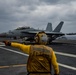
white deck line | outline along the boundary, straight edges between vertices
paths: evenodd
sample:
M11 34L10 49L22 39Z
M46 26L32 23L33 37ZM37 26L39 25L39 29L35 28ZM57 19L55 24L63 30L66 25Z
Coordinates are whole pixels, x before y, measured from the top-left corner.
M65 56L72 57L76 58L76 55L72 54L64 53L60 52L56 52L55 50L55 54L64 55Z
M7 50L5 51L10 51L21 55L28 56L30 55L17 51L14 51L14 50L2 47L0 47L2 49ZM59 67L60 66L73 70L76 70L76 67L69 66L64 64L59 63ZM60 53L58 52L54 52L61 55L65 55L66 57L66 54L64 53L61 54L61 51ZM69 56L69 55L68 54L68 56ZM72 56L71 55L71 57L72 57ZM73 55L73 57L74 57L74 56Z

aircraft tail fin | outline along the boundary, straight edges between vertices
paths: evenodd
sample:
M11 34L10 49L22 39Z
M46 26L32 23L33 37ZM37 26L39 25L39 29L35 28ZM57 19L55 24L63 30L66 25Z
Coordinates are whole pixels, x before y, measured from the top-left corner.
M48 23L46 29L46 31L50 31L51 33L52 29L52 23Z
M61 29L64 23L62 20L58 25L53 31L54 32L60 32Z

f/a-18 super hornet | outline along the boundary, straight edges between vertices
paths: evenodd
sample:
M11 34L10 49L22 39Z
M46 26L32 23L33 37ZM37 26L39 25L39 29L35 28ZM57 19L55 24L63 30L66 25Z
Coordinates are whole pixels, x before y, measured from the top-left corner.
M34 29L35 28L25 27L20 27L11 31L4 33L0 34L0 37L5 37L14 38L14 39L27 37L26 41L30 41L34 40L34 36L37 35L35 34L41 31L43 31L47 34L49 38L49 42L51 42L51 41L56 39L58 37L64 35L64 33L60 32L61 29L64 22L62 20L54 30L52 30L52 24L50 23L47 24L46 30Z

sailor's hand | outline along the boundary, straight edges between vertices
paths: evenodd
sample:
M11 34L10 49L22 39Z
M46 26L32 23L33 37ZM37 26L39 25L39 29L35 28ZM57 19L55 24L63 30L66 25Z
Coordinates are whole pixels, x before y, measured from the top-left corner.
M11 42L7 40L3 41L3 44L4 42L6 46L10 46L11 44Z

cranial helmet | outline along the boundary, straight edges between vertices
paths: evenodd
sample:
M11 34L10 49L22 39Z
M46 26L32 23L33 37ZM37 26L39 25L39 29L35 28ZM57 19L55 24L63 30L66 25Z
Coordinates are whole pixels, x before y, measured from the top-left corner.
M43 44L43 45L47 44L48 40L48 37L44 31L40 31L42 32L38 32L35 37L35 42L38 44Z

